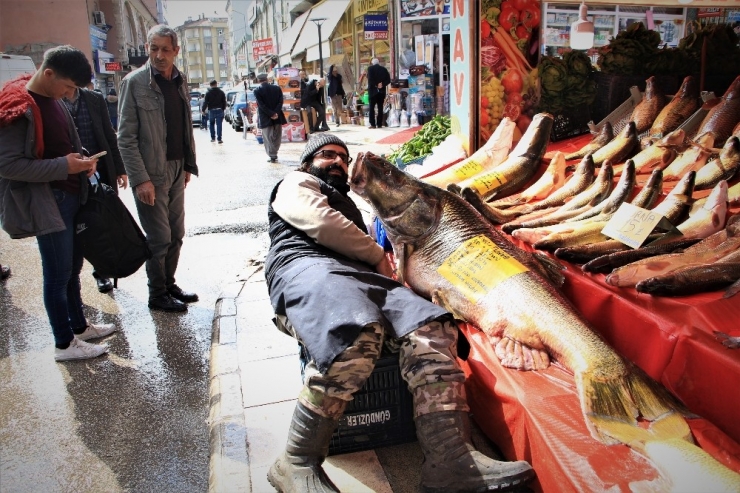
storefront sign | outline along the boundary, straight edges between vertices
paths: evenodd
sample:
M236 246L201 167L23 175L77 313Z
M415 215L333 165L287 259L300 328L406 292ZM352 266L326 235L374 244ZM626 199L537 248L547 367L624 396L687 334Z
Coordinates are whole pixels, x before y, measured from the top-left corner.
M388 11L388 0L355 0L354 5L354 14L355 18L362 16L369 12L376 11Z
M412 0L401 0L400 5L400 9L401 17L416 17L442 15L450 15L450 6L453 0L428 0L424 1Z
M122 71L122 66L120 62L105 62L104 65L104 69L107 71L112 71L110 72L117 71Z
M723 9L719 8L698 8L697 11L697 18L703 18L720 17Z
M107 33L101 29L96 26L90 25L89 30L90 38L93 50L107 50Z
M364 15L364 22L363 22L365 37L366 40L388 39L388 18L386 13L381 14L368 14Z
M474 123L471 117L471 110L479 105L473 106L473 81L476 70L473 66L473 58L471 49L470 24L475 14L472 10L477 4L475 0L453 0L451 19L451 64L450 111L452 119L452 126L453 132L461 134L467 144L467 149L472 149L474 136L478 132L473 127Z
M258 59L263 56L269 54L273 54L273 42L272 38L264 38L266 39L255 40L252 42L253 58Z
M93 53L94 63L96 68L97 73L104 74L114 74L116 71L107 67L108 64L113 62L115 58L113 54L100 50L95 50ZM121 70L120 68L117 70Z
M246 54L242 53L238 53L236 56L237 66L237 68L247 68L247 58Z

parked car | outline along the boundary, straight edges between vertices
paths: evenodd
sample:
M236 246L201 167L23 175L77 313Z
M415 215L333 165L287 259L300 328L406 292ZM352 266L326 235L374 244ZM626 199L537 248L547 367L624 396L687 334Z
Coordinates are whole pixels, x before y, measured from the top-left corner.
M257 114L256 99L252 90L245 91L241 90L235 95L233 103L229 108L231 126L237 131L241 131L242 129L251 130L255 124L253 116ZM246 117L246 122L243 121L242 114Z
M190 107L193 125L197 124L202 126L202 115L201 110L200 101L197 97L190 99Z
M238 89L232 89L225 91L226 99L226 108L224 114L224 118L227 122L231 123L231 105L233 104L234 98L239 91Z
M11 55L0 53L0 87L7 81L15 78L25 73L33 73L36 71L36 67L33 61L29 56L17 55Z

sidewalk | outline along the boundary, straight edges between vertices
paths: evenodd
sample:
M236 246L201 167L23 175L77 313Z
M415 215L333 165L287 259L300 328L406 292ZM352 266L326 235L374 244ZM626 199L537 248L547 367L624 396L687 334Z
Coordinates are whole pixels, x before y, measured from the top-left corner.
M252 261L239 276L239 280L226 288L217 301L213 320L210 365L210 409L208 422L210 433L210 456L209 491L222 493L243 492L267 493L275 491L266 480L267 472L274 459L283 451L296 399L301 385L297 342L277 330L272 321L273 314L263 273L262 258ZM373 450L329 457L324 466L328 475L342 492L410 493L418 490L422 455L417 442ZM413 136L411 129L391 128L372 129L364 126L330 124L330 131L346 141L353 155L359 150L368 150L380 154L387 153ZM283 143L280 152L280 162L291 163L299 157L306 143ZM377 140L390 138L397 144L378 144ZM402 131L407 135L396 135Z

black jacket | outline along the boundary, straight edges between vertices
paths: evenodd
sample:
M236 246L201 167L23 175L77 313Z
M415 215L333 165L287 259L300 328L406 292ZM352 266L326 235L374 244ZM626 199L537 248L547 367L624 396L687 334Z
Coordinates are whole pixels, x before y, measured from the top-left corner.
M367 70L368 78L368 92L370 97L371 97L379 93L386 94L386 88L391 82L390 74L386 68L379 64L369 66ZM377 84L382 82L382 88L378 89Z
M312 105L318 103L319 105L323 104L322 94L324 90L319 90L317 87L316 80L312 80L308 82L301 81L301 108L307 108Z
M334 66L333 64L329 69L328 82L328 93L329 97L336 95L345 96L345 92L343 86L342 75L338 73L335 77L332 73Z
M110 186L118 193L118 188L116 182L117 176L126 174L125 169L119 149L116 134L112 126L108 109L108 104L103 95L97 92L84 89L79 89L80 97L84 99L92 121L93 129L100 151L107 151L107 154L98 160L97 169L100 174L102 182Z
M206 111L208 109L226 109L226 97L224 92L218 87L213 87L209 89L204 98L202 109L202 111Z
M282 125L288 123L282 109L284 99L282 89L278 86L269 84L268 82L263 82L253 91L255 96L258 108L258 128L264 128L275 125ZM279 117L273 120L271 117L276 113Z

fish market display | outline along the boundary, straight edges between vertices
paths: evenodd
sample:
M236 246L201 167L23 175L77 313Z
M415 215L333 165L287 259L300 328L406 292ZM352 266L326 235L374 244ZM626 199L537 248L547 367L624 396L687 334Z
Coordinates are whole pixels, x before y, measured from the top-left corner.
M486 200L494 197L504 197L517 192L534 176L538 169L550 138L550 134L554 120L552 115L545 113L540 113L535 115L529 126L519 142L503 163L488 172L483 172L458 183L461 189L470 188L477 192Z
M488 335L503 365L523 370L542 368L551 357L572 371L583 415L593 437L607 444L625 442L623 426L640 430L638 418L653 422L674 416L681 421L684 410L663 387L653 381L633 365L627 363L597 335L583 318L549 281L540 274L541 270L533 256L511 243L460 196L419 181L372 153L361 153L350 168L350 183L353 191L368 202L382 222L393 245L398 263L399 278L420 294L440 304L456 316L478 327ZM692 446L687 453L699 464L725 475L724 467ZM654 444L666 444L669 451L685 446L672 443L672 439L692 440L687 434L664 433Z
M685 133L682 129L678 129L671 132L645 149L636 154L633 158L635 169L638 174L645 173L650 173L654 168L665 169L673 161L678 154L677 150L683 143L686 137Z
M618 135L607 144L592 154L594 164L598 167L607 160L614 165L623 162L639 150L639 145L638 132L634 122L630 121L622 130Z
M720 180L730 180L736 173L740 165L740 138L732 136L726 142L717 158L709 161L701 168L696 172L695 187L696 190L712 189Z
M734 128L740 121L740 77L739 75L728 88L720 102L710 109L697 130L697 135L701 135L705 132L710 131L716 135L715 145L722 146L732 133Z
M658 85L654 76L650 76L646 82L646 89L642 100L635 106L629 120L635 123L637 134L640 134L650 129L654 121L655 122L661 111L666 105L666 97Z
M582 158L588 154L596 151L611 141L614 137L613 128L611 123L606 121L600 130L592 140L577 151L566 155L564 159L569 160L579 159Z
M659 113L649 130L649 135L656 135L663 136L675 130L698 110L700 106L699 84L693 76L686 76L683 81L681 86L676 93L673 98Z
M705 238L718 231L724 228L727 211L727 182L722 179L714 188L708 197L700 203L695 203L691 208L689 212L689 217L678 225L677 228L682 234L684 238Z
M697 238L689 239L678 238L668 242L654 245L650 245L635 249L624 249L620 251L610 252L590 260L582 266L583 272L598 273L608 273L617 268L642 259L648 258L686 248L695 244L701 240Z
M710 132L706 132L698 137L695 142L691 142L689 147L677 156L664 171L663 176L665 181L673 181L678 180L689 171L698 171L707 161L713 152L712 149L714 142L714 134Z

